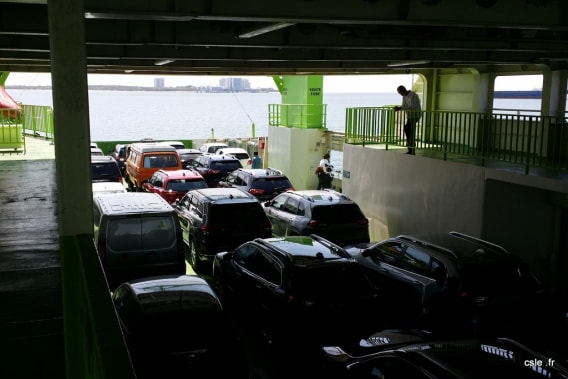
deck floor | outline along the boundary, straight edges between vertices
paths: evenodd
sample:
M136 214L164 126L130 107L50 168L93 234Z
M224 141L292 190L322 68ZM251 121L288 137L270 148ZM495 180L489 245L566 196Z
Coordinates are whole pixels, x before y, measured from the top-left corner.
M55 161L51 153L37 150L35 157L25 154L5 154L0 157L0 303L0 350L3 363L0 367L0 378L65 378L65 369L60 264ZM50 149L50 145L43 142L46 151Z

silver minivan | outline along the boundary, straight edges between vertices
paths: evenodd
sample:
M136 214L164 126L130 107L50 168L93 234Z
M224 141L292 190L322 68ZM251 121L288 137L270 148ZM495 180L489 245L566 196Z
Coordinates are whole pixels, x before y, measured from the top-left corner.
M93 196L94 239L99 257L106 275L109 286L111 290L121 283L150 276L174 274L185 274L185 247L177 214L169 204L159 195L152 193L127 192L128 193L102 194Z

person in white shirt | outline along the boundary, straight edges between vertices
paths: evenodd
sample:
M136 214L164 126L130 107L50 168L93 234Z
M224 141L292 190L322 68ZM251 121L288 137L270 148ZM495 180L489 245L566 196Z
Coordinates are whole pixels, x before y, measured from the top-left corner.
M406 120L403 128L406 137L408 150L407 154L415 155L415 133L416 125L421 116L421 106L419 97L415 92L407 90L404 86L401 85L397 87L397 91L403 98L402 105L394 107L395 112L396 111L404 110L406 114Z
M315 173L318 177L318 185L317 189L320 190L326 188L331 188L333 177L332 171L333 167L330 163L329 158L330 160L330 153L325 153L320 161L318 166L316 169Z

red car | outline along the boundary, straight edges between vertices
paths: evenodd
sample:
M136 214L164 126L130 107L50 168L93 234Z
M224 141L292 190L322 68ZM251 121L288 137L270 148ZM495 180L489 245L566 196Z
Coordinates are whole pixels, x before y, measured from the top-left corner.
M143 191L156 193L163 197L169 204L174 203L176 199L183 197L188 191L196 189L206 188L208 187L206 182L202 175L193 170L181 169L183 170L175 170L171 171L167 170L159 170L154 173L149 180L142 182Z

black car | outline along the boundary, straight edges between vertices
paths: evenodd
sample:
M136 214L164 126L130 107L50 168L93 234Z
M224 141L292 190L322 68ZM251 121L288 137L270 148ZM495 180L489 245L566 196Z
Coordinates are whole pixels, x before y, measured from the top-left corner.
M288 191L277 196L270 201L264 203L265 210L273 226L273 232L274 236L307 235L316 234L329 240L341 246L370 241L368 220L361 210L357 203L344 194L330 190L301 190L299 191Z
M280 171L272 168L262 169L242 169L238 169L228 174L226 178L218 183L219 187L230 187L237 188L243 191L251 193L261 201L267 201L272 199L278 194L295 189L289 179Z
M185 168L192 167L192 163L195 159L197 157L203 154L204 153L197 149L189 149L185 148L183 149L178 149L177 151L179 156L182 163L182 167Z
M388 331L384 333L379 333L360 342L372 344L377 351L363 355L355 355L339 346L324 346L322 349L324 373L322 377L337 379L372 379L376 378L413 379L469 379L504 378L527 379L552 378L568 378L568 369L564 366L565 361L562 357L535 350L518 341L507 338L483 338L440 340L421 340L414 335L406 335Z
M121 171L121 175L124 176L125 174L125 167L127 155L127 145L123 144L116 144L114 149L110 154L116 161L118 164Z
M213 278L224 302L236 305L259 329L268 342L279 344L297 343L296 337L303 342L313 341L320 342L328 339L345 338L353 333L379 324L380 316L378 309L377 294L360 267L342 248L320 237L314 235L277 238L257 239L244 243L233 251L220 253L215 256L213 267Z
M248 378L248 370L247 357L243 345L228 316L215 293L205 280L196 276L183 275L151 277L122 284L111 295L125 337L137 378L161 378L186 377L190 371L191 377Z
M190 164L190 167L199 172L204 178L206 180L209 187L217 187L219 181L223 180L229 173L239 168L242 168L241 162L235 157L227 155L204 154L196 157Z
M369 276L379 289L389 289L381 292L385 305L385 313L397 314L396 320L401 321L406 318L425 321L429 327L441 326L442 331L452 326L464 331L479 331L495 329L510 330L529 325L537 314L545 311L546 305L542 286L522 260L499 245L458 232L451 232L446 235L423 238L403 235L378 242L360 244L346 249L366 270ZM437 316L445 318L443 325L439 325Z
M187 259L196 272L204 270L207 263L211 263L215 254L222 251L232 250L244 242L257 238L271 237L271 225L258 200L252 195L233 188L205 188L201 189L188 191L184 197L178 200L172 205L178 214L184 241L190 246Z
M115 159L110 156L95 156L91 155L91 179L93 183L100 182L117 182L122 183L123 179L119 165Z

